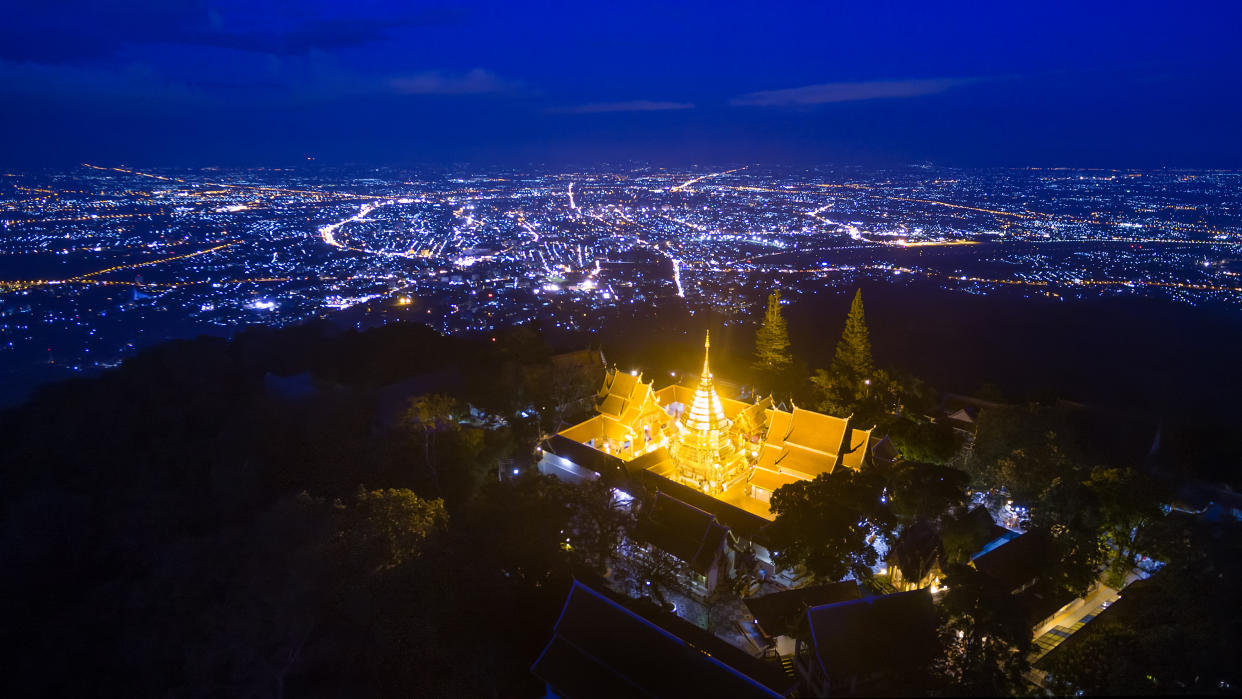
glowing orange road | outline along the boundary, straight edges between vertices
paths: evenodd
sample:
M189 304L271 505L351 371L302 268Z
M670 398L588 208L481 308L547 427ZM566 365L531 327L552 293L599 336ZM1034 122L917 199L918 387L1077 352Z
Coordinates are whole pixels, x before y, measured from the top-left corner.
M894 196L880 195L872 194L871 196L889 199L937 205L951 208L960 209L1002 216L1007 216L1025 219L1035 219L1043 217L1055 219L1057 217L1051 214L1047 214L1038 212L1020 213L988 209L932 200Z
M10 290L50 284L81 283L110 283L92 279L97 276L113 272L151 266L189 258L217 251L234 245L237 243L226 243L217 246L189 253L143 262L115 266L91 272L60 280L2 281L0 285L4 285Z
M237 243L226 243L214 247L185 254L143 262L116 266L72 277L63 281L79 281L107 273L155 265L173 261L185 259L217 251L234 245Z
M716 177L721 176L746 169L747 165L743 167L731 170L709 174L688 180L680 185L675 186L669 190L675 192L682 191L689 186L697 182Z
M353 194L345 193L328 192L312 190L299 190L252 185L242 185L209 181L199 182L190 182L181 178L172 178L155 174L115 167L102 167L87 163L82 163L83 167L104 171L111 171L150 178L164 181L188 184L201 184L238 189L253 190L284 194L296 194L338 198L371 198Z

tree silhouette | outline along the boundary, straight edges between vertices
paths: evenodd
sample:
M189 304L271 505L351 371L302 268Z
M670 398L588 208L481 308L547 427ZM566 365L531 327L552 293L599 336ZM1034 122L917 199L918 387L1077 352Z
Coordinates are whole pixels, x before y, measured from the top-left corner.
M861 290L857 290L854 297L841 338L837 343L831 363L827 370L819 369L811 380L821 397L819 408L826 412L840 415L853 414L864 422L875 424L884 412L884 396L889 390L890 379L887 374L876 370L872 356L868 329L865 321Z
M441 494L441 486L436 463L435 443L437 434L441 432L459 430L459 423L456 417L456 401L448 396L437 394L427 394L412 398L404 417L405 423L414 429L420 437L424 454L424 463L431 473L436 493Z
M875 371L868 331L865 320L861 289L858 289L853 299L842 336L836 347L831 368L833 372L843 373L853 381L860 382L871 378Z
M768 530L776 562L783 570L800 564L819 579L835 581L852 574L858 579L869 578L878 560L878 553L874 545L876 535L891 535L896 524L889 506L882 500L884 482L877 474L841 468L808 481L802 481L779 487L771 496L771 511L778 516Z
M922 519L934 520L967 503L966 487L970 478L966 472L942 465L909 461L896 464L889 480L890 498L894 513L904 522L913 522Z
M957 564L950 567L945 577L946 590L940 604L941 656L934 662L934 669L949 692L956 695L975 696L1008 695L1018 693L1026 686L1022 676L1027 667L1025 658L1031 642L1031 630L1020 605L1000 584L966 565Z
M778 290L769 294L764 320L756 335L755 356L753 366L769 383L775 382L792 367L792 358L789 351L790 345L786 324L780 309L780 294Z
M426 500L407 489L389 489L369 491L359 486L351 507L347 511L346 534L351 549L371 552L377 565L384 567L396 566L418 555L427 538L447 525L447 514L442 500Z

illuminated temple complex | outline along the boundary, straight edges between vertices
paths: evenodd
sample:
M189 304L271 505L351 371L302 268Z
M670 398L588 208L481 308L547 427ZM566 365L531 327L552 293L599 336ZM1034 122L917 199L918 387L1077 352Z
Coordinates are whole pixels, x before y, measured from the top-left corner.
M871 429L853 429L849 417L836 417L794 407L790 411L776 407L770 397L750 402L720 396L710 366L710 335L705 342L703 368L694 387L676 384L657 389L639 373L609 369L595 398L596 416L562 431L545 442L540 471L572 480L604 478L628 493L640 488L702 503L703 495L766 520L773 519L768 506L772 492L781 486L842 468L861 469L870 450Z

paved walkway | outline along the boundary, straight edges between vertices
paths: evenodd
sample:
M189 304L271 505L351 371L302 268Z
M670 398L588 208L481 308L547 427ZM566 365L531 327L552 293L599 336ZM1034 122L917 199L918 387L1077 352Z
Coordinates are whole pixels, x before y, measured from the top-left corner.
M1082 604L1058 615L1035 630L1035 638L1028 659L1032 666L1059 645L1082 628L1121 597L1121 592L1101 583L1095 590L1082 600ZM1136 567L1124 578L1122 590L1136 580L1146 577L1150 574ZM1032 667L1027 678L1042 686L1044 671Z
M741 599L731 594L726 594L713 608L711 614L711 626L707 629L717 636L735 646L753 655L759 656L764 649L758 645L757 640L752 640L744 630L753 626L753 618Z
M1089 595L1080 606L1058 615L1038 630L1028 660L1033 664L1088 623L1120 597L1120 592L1102 584L1097 590Z

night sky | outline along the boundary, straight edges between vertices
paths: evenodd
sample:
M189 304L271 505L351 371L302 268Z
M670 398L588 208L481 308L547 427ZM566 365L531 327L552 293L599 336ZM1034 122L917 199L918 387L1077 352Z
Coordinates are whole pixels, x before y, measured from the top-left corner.
M301 162L377 164L582 165L633 160L675 165L748 162L1124 167L1242 167L1242 2L814 2L539 3L506 1L454 4L379 1L147 0L120 3L50 0L7 4L0 27L0 166L61 166L84 161L160 165L280 165Z

